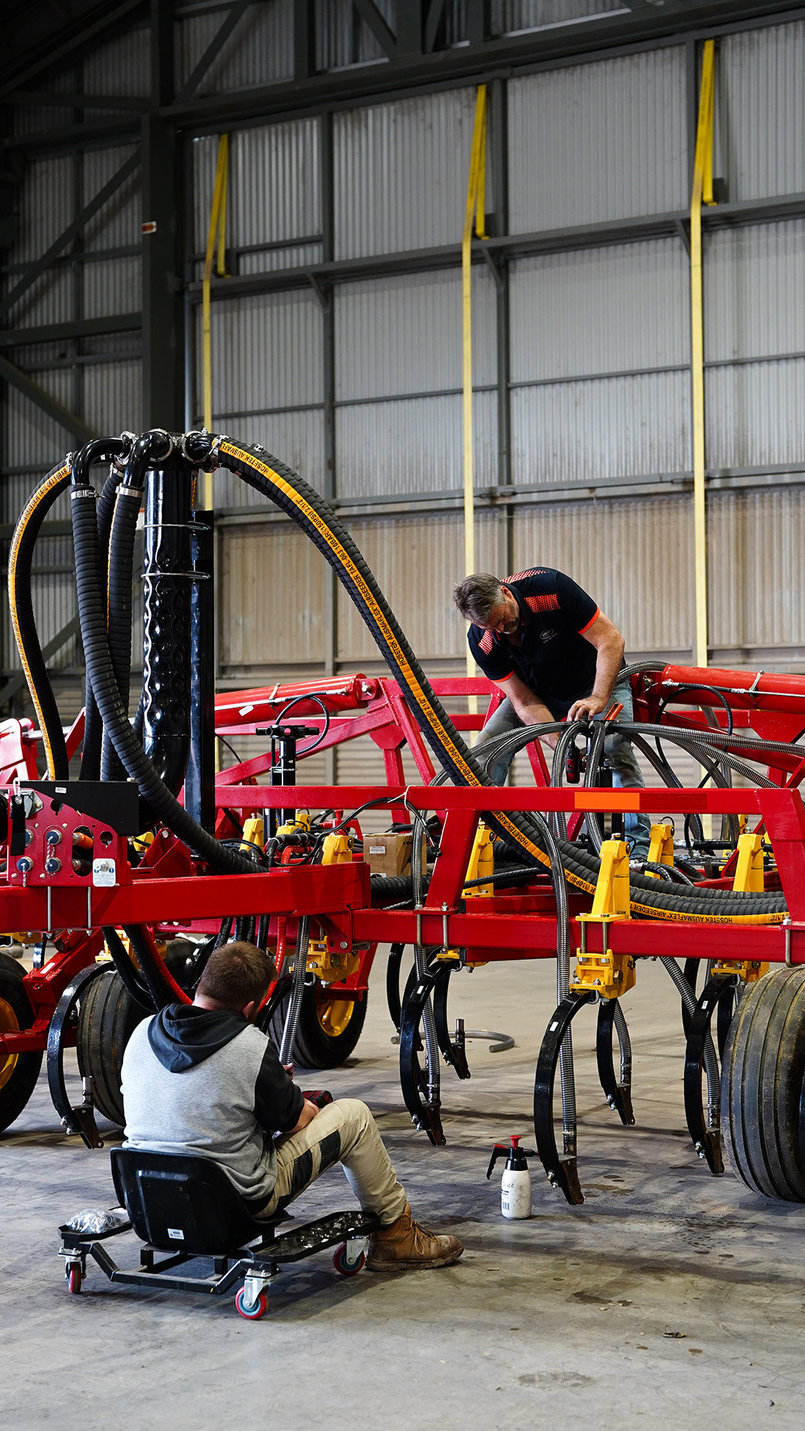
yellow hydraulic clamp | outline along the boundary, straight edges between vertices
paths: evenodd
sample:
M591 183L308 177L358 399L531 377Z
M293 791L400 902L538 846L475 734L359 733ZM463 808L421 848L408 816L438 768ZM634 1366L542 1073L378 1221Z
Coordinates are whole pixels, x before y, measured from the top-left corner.
M326 940L312 939L309 941L306 967L309 972L314 974L324 983L338 982L349 977L357 968L361 952L353 947L347 950L331 949ZM334 833L326 836L323 843L322 864L329 865L350 863L353 855L352 839L348 834Z
M674 862L674 827L672 823L651 824L649 850L647 858L649 863L673 866ZM647 876L659 879L661 876L652 871L646 871Z
M629 856L626 841L613 839L602 842L601 863L592 909L589 913L578 916L581 927L581 946L577 951L577 969L570 985L571 992L592 992L606 999L618 998L634 986L636 979L635 961L632 956L613 952L607 945L608 925L630 919L629 876ZM587 924L597 924L602 928L602 953L590 953L587 948Z
M755 893L764 891L764 847L763 838L760 833L745 832L739 835L737 846L737 860L733 883L734 891Z

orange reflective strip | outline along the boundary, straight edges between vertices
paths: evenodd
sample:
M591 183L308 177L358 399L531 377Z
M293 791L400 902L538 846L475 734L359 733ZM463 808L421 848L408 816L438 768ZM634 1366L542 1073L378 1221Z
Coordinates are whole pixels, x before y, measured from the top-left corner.
M638 792L631 793L620 788L617 792L613 791L600 792L592 790L586 790L575 792L575 808L579 810L597 810L608 811L612 809L612 793L617 793L619 806L626 810L635 811L640 809L640 797Z

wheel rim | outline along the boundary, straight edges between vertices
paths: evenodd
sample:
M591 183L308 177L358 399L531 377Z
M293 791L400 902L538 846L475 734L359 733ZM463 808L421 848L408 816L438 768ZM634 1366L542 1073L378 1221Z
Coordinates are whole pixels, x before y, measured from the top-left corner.
M319 1024L325 1035L330 1038L337 1038L345 1032L352 1018L355 1007L355 1001L348 998L338 997L323 990L317 990L316 1011Z
M261 1319L266 1313L268 1302L266 1291L260 1292L255 1302L247 1305L245 1298L245 1289L241 1288L236 1297L236 1308L240 1315L247 1319Z
M4 999L0 997L0 1033L19 1032L20 1028L18 1019L11 1005ZM13 1053L6 1056L0 1065L0 1091L6 1085L13 1073L17 1063L18 1055Z

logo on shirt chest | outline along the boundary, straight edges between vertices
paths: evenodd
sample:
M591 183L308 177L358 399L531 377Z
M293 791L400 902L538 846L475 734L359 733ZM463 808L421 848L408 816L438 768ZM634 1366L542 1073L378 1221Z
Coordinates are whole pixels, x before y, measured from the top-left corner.
M557 637L558 633L555 629L549 628L544 628L539 631L539 640L543 643L548 643Z

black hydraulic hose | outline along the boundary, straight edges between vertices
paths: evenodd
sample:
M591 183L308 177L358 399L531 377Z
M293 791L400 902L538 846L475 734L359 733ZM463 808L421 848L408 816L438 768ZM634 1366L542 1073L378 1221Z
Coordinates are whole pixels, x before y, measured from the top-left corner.
M87 673L85 675L84 732L81 765L79 779L97 781L100 777L101 754L103 727ZM108 552L109 539L115 503L116 490L120 475L113 464L98 500L96 513L99 549L102 555Z
M128 712L131 678L132 603L132 577L135 533L140 506L141 490L128 484L119 484L109 538L107 587L108 637L110 655L122 704ZM110 739L106 737L103 743L101 778L107 780L122 779L122 767Z
M154 1012L157 1007L146 985L139 975L116 929L112 927L103 927L101 931L114 966L126 990L139 1005L149 1012Z
M54 467L45 477L28 500L15 528L9 552L8 588L10 612L15 640L41 731L46 757L48 779L67 779L69 765L60 714L53 692L38 636L33 607L31 583L33 551L43 520L58 497L70 484L73 458L69 454L60 465Z
M457 784L488 788L490 783L436 697L362 555L334 511L301 477L262 449L203 434L187 434L184 448L190 460L207 465L217 463L230 470L292 517L327 558L373 636L426 739ZM632 909L636 913L697 922L779 923L786 915L782 896L726 892L721 900L713 899L714 891L697 891L695 895L675 894L665 882L643 880L632 894ZM484 821L533 863L548 864L534 822L515 812L484 811ZM590 893L596 886L599 860L562 841L560 847L567 879Z
M138 962L144 980L157 1010L168 1003L178 1002L189 1005L193 1001L171 975L155 946L151 932L145 925L125 926L125 931Z
M127 774L135 781L141 794L159 819L208 862L213 869L223 872L252 873L255 868L251 861L224 847L199 825L169 792L137 740L118 690L107 639L104 602L99 568L93 488L74 485L71 494L79 613L86 662L92 686L104 724Z

